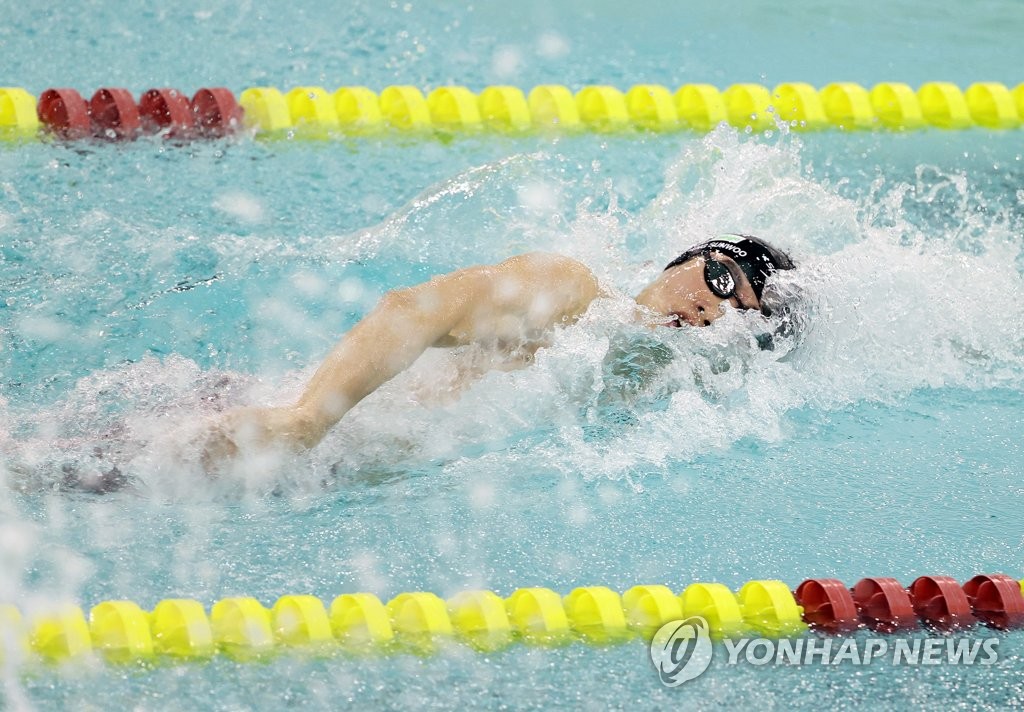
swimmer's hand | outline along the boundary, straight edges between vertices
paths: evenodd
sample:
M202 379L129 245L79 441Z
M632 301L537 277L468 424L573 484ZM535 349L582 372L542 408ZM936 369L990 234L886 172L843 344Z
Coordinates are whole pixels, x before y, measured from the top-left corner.
M222 415L208 427L200 438L201 462L206 474L217 474L237 459L277 453L298 452L313 446L319 439L319 434L313 435L309 420L297 406L283 407L247 407L235 409Z

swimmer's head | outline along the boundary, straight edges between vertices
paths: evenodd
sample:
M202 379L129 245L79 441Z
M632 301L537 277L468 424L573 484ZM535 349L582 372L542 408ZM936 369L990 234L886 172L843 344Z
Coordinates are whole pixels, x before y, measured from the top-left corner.
M658 278L639 294L636 302L670 318L665 325L678 327L683 325L706 326L724 314L727 305L735 309L757 309L767 317L784 306L779 290L773 289L772 277L777 271L794 269L795 265L788 255L756 237L728 234L692 247L668 264Z

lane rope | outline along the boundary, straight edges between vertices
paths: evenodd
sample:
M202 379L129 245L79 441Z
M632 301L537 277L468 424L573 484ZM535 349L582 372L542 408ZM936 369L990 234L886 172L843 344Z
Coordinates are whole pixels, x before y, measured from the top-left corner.
M999 82L976 82L964 90L951 82L931 81L915 90L903 82L882 82L869 89L853 82L835 82L818 89L804 82L785 82L771 89L757 83L738 83L721 90L711 84L686 84L673 91L662 85L638 84L624 92L611 85L586 86L574 93L564 85L537 85L527 93L514 86L487 86L479 95L462 86L442 86L425 94L413 85L386 86L379 94L364 86L344 86L332 92L317 86L296 87L285 92L273 87L247 88L238 97L223 87L199 89L191 98L174 88L154 88L143 93L137 101L126 88L100 87L88 101L74 88L49 88L37 98L19 87L0 88L0 139L27 140L48 136L61 140L128 140L153 133L179 140L214 138L245 131L261 136L318 139L369 135L389 132L427 136L434 134L524 134L532 132L708 131L723 123L753 131L771 130L783 121L797 131L838 130L1015 129L1024 122L1024 82L1011 89Z
M862 628L886 634L923 627L943 632L964 631L980 625L1002 630L1024 627L1024 583L1003 574L981 574L961 584L949 576L920 576L907 588L891 577L866 577L850 588L831 578L804 580L793 592L780 580L750 580L735 593L721 583L693 583L677 594L665 584L637 585L621 594L603 586L578 587L564 596L545 587L521 587L504 598L488 590L463 591L445 600L431 592L403 592L385 603L372 593L344 593L327 605L314 595L284 595L267 608L254 597L226 597L207 608L193 599L165 599L149 611L129 600L102 601L91 608L88 617L77 605L65 605L24 617L16 606L0 605L0 662L65 661L96 653L112 663L140 661L160 656L182 659L205 659L221 653L239 660L253 660L280 653L302 651L324 654L349 651L398 651L433 652L446 643L460 643L482 651L494 651L517 641L537 645L557 645L579 641L605 645L640 637L648 640L661 625L693 616L706 618L712 638L781 637L846 634Z

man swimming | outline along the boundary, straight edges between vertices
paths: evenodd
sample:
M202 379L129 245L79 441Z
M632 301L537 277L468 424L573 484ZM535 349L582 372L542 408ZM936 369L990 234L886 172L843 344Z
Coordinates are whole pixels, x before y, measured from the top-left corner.
M573 259L553 254L531 253L510 258L498 264L464 268L416 286L389 291L371 312L346 333L317 370L296 403L282 407L249 407L230 411L211 427L202 446L203 467L214 472L223 461L251 448L281 448L299 450L314 447L349 410L384 383L407 368L429 347L453 347L477 344L530 358L556 327L572 325L598 297L609 296L588 267ZM772 274L795 267L787 255L756 237L729 234L692 247L670 263L636 298L639 318L655 318L654 323L670 327L709 326L729 308L771 314L767 290Z

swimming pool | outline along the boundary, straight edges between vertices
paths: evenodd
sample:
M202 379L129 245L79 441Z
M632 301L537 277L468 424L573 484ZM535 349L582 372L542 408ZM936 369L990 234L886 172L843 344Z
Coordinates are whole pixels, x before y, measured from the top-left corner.
M32 611L64 599L86 604L124 597L147 607L173 595L209 602L237 594L272 602L283 593L436 592L546 586L563 593L579 586L720 581L734 588L753 578L898 576L1020 572L1022 326L1020 245L1022 164L1018 132L947 132L747 136L725 127L705 137L692 134L307 142L235 140L178 146L151 139L123 145L29 144L0 150L0 277L6 485L0 495L0 598ZM1020 12L1012 2L977 3L969 17L931 3L879 8L805 2L750 7L573 5L358 5L342 14L307 2L282 6L188 2L153 10L88 3L51 10L11 6L0 32L21 86L122 86L388 85L588 83L782 81L1018 81ZM698 333L645 334L603 314L561 337L529 370L488 375L452 401L435 384L451 367L436 353L364 403L309 456L240 482L207 480L169 459L195 419L233 402L278 403L292 397L330 346L387 290L463 265L542 248L581 257L617 288L632 294L682 247L715 231L747 229L779 241L805 266L815 315L800 347L767 353L750 348L745 320L731 319ZM990 667L720 667L679 689L662 688L639 640L612 647L510 648L496 652L330 659L285 654L258 665L218 658L207 663L145 667L70 666L5 676L6 705L172 708L411 707L817 705L1008 705L1021 700L1021 633L1000 634L1000 663ZM132 487L102 497L61 486L67 472L103 472L113 459ZM650 374L623 369L621 353L637 343L674 357Z

